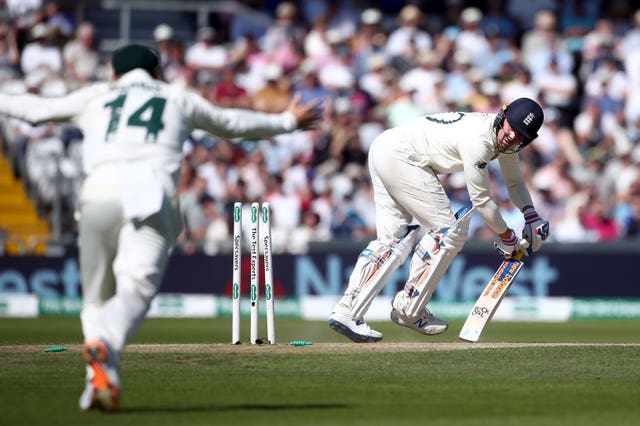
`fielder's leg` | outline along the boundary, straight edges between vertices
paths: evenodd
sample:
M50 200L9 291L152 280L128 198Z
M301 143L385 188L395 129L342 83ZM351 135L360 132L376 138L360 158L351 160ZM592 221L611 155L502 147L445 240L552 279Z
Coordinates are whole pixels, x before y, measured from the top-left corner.
M419 226L410 226L402 239L386 244L378 240L372 241L361 253L351 275L348 287L344 295L335 307L329 319L330 327L356 342L374 342L382 339L382 334L372 329L364 322L363 318L374 299L382 289L393 272L405 262L411 251Z
M86 366L85 387L79 400L79 409L86 410L96 408L112 411L118 410L120 384L117 355L112 352L105 343L99 340L101 325L101 313L104 306L116 293L116 280L113 271L113 263L117 250L119 232L123 222L120 213L121 209L119 201L106 200L80 202L79 238L80 252L80 270L82 278L83 306L81 313L81 321L85 343L83 350Z
M447 323L434 316L426 307L434 291L454 258L461 250L466 240L470 221L474 211L473 207L465 206L456 213L456 220L450 228L428 233L421 240L414 253L410 266L410 275L404 289L397 293L392 303L391 319L398 324L415 330L423 334L430 335L443 333L448 327Z

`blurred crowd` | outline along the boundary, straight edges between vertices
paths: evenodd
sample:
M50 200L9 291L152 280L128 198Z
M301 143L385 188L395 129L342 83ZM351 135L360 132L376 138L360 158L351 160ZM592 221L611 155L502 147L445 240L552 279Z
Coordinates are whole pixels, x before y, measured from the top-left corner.
M228 13L215 16L211 25L195 29L193 40L180 39L172 26L160 22L148 37L161 54L165 80L198 92L217 105L280 113L294 92L301 92L303 100L324 99L325 119L318 129L258 141L227 140L195 131L185 145L184 167L179 192L186 227L178 246L185 252L223 253L230 250L231 213L233 202L269 201L272 209L274 253L305 253L311 244L340 238L365 241L374 238L374 205L366 164L368 147L380 131L426 114L452 110L496 113L502 105L522 96L534 98L544 107L545 123L537 140L521 153L523 171L539 214L550 221L554 242L601 242L640 238L640 12L630 0L578 0L392 1L320 0L278 2L249 0L235 2L253 15ZM10 12L0 27L0 90L13 93L31 92L54 97L92 81L109 78L108 53L98 51L92 22L75 23L52 2L31 10L23 1L24 10ZM16 173L45 206L63 193L70 224L77 187L82 178L77 147L83 137L71 126L35 125L4 119L2 131ZM509 201L498 171L494 169L494 196L512 228L522 228L522 216ZM468 203L464 177L456 175L441 178L456 208ZM470 238L486 240L496 238L476 216ZM51 157L59 159L51 171Z

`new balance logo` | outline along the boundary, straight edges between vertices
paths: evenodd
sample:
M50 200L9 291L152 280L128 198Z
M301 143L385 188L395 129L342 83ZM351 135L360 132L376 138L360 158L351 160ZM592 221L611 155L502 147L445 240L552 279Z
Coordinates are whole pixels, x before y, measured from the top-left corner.
M427 326L428 324L428 320L425 318L420 318L416 320L413 324L418 326L419 328L423 328Z

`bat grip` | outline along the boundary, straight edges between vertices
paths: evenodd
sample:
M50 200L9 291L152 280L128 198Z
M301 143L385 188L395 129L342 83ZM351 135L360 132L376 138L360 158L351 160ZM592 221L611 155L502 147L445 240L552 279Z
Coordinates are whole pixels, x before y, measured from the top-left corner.
M520 245L522 249L517 252L519 253L517 253L510 258L512 259L519 260L523 257L525 253L524 252L529 246L530 245L528 240L527 239L523 239L520 241Z

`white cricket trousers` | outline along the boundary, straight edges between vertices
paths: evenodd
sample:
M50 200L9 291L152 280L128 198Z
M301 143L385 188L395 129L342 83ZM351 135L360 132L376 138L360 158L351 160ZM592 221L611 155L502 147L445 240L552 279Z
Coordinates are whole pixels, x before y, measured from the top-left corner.
M407 233L407 227L414 219L427 228L437 230L450 227L456 220L451 209L451 203L435 172L427 167L421 167L410 162L406 152L409 142L408 137L401 128L393 128L384 132L376 138L370 149L368 159L376 209L376 226L378 240L387 244L392 241L402 238Z
M170 250L179 230L179 224L175 223L176 215L175 209L165 195L161 211L144 220L124 220L120 199L104 199L80 202L79 211L79 251L83 296L81 319L85 341L97 338L108 344L117 358L142 323L153 298L158 292L168 259Z

